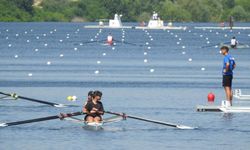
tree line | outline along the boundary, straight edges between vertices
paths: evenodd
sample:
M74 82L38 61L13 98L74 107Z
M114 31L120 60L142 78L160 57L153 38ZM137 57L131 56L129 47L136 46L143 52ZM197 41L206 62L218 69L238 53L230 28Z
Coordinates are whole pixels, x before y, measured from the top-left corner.
M153 11L156 11L162 19L166 21L189 22L219 22L228 21L229 16L233 16L235 21L240 21L245 22L250 21L250 0L39 0L42 2L37 6L33 5L35 0L0 0L0 21L63 21L67 22L74 21L95 21L98 19L106 19L113 18L114 13L123 14L122 21L147 21L151 16Z

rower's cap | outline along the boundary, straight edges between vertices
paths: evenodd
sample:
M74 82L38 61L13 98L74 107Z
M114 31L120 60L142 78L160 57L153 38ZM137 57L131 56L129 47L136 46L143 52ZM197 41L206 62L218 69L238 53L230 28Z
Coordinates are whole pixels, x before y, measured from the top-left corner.
M102 92L101 92L97 90L93 92L93 97L97 96L102 97Z

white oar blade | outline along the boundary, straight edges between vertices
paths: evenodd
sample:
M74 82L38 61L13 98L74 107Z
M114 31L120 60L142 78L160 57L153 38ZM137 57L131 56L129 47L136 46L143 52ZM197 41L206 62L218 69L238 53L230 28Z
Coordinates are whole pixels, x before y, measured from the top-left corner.
M65 107L68 107L66 105L62 104L57 104L53 106L60 108Z
M0 123L0 127L4 127L9 126L5 123Z
M178 129L191 130L196 129L198 127L193 127L182 125L178 125L176 126Z

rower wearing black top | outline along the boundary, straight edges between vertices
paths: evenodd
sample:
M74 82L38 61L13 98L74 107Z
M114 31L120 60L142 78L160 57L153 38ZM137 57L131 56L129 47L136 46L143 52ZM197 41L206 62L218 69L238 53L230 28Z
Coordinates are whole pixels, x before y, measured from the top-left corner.
M84 106L83 111L84 113L88 113L87 114L85 117L85 121L88 122L96 122L98 123L102 121L102 117L101 117L104 113L104 109L101 101L100 101L102 96L102 92L98 91L94 91L93 94L92 100L87 102L88 103Z

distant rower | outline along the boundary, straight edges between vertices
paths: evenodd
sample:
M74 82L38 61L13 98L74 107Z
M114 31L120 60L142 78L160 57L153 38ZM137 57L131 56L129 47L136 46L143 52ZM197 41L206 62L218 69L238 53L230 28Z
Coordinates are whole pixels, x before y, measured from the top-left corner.
M237 48L238 41L237 41L235 37L232 37L231 42L231 48Z
M113 38L110 32L109 35L107 37L107 43L110 45L114 44L113 43Z

